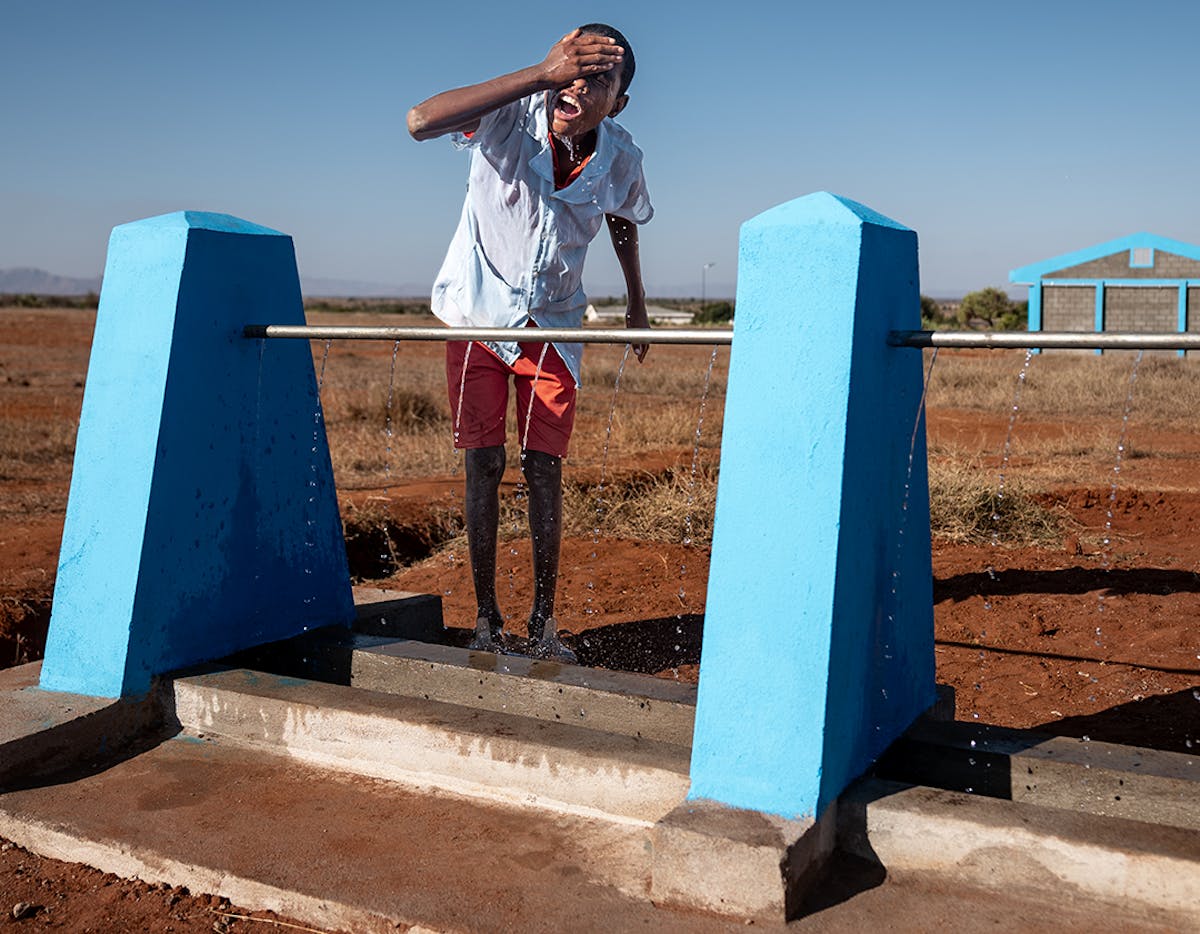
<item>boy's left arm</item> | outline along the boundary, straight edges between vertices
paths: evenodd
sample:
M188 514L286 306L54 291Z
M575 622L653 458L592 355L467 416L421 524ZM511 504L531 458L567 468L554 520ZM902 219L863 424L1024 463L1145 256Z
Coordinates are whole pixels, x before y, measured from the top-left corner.
M641 272L637 224L613 214L606 214L606 220L613 246L625 279L628 300L625 325L630 328L649 328L649 323L645 303L645 295ZM639 362L643 362L650 344L635 344L633 348Z

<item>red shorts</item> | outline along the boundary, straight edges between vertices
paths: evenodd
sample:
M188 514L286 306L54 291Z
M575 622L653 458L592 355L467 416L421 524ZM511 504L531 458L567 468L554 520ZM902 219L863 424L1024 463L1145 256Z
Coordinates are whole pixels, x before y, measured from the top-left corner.
M519 343L521 355L510 367L482 343L452 341L446 343L446 371L455 447L467 449L502 446L506 439L506 418L510 377L515 381L518 435L522 448L565 458L575 417L576 387L573 376L553 346L547 346L539 369L538 363L544 345L540 343Z

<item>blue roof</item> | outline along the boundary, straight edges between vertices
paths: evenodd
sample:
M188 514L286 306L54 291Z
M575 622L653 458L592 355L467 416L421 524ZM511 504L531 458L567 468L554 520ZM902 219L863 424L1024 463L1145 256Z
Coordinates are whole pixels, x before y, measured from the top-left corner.
M1200 246L1185 243L1146 232L1139 232L1015 269L1009 272L1009 282L1026 284L1039 280L1047 274L1127 250L1148 247L1200 261Z

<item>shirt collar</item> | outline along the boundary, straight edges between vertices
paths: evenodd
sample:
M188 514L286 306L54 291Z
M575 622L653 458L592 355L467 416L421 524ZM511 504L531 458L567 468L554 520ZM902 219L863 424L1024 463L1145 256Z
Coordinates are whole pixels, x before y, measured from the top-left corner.
M541 93L534 98L532 134L540 147L530 159L530 166L534 173L549 183L551 196L573 204L585 203L592 200L592 184L597 177L607 174L611 165L613 153L613 135L609 127L612 118L606 117L597 128L597 137L595 151L574 181L563 189L556 190L546 102L547 94Z

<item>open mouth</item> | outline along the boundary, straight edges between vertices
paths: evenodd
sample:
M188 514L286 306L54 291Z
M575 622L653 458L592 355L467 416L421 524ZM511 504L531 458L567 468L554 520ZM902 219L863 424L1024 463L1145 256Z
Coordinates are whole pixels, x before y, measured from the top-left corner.
M565 121L569 121L578 117L582 112L582 108L580 103L576 97L567 91L562 91L556 98L554 111L556 116Z

